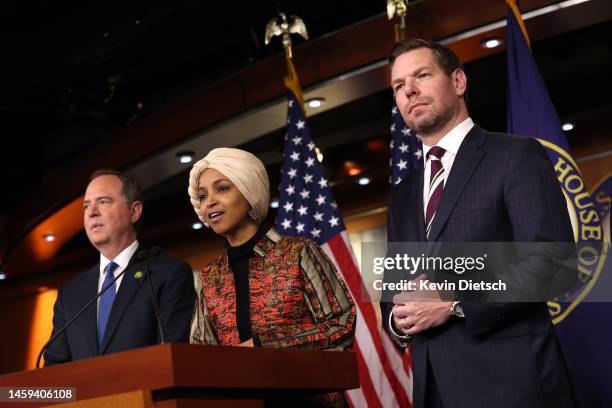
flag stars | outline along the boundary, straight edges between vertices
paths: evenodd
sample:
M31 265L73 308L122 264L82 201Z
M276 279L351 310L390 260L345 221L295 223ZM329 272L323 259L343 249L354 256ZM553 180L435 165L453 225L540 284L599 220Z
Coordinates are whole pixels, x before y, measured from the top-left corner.
M337 207L337 203L333 202L330 204L333 209L336 209Z
M307 207L306 207L302 205L297 210L300 216L308 215L307 214Z
M311 230L311 235L315 238L319 238L321 233L321 231L322 230L314 228L316 229Z
M329 221L330 226L335 227L339 225L339 218L334 216L330 218Z
M326 199L324 195L319 194L319 195L316 199L318 205L322 205L325 204Z
M300 193L300 195L304 200L308 198L309 198L310 192L309 190L305 189L303 189Z
M304 181L306 184L311 183L312 183L313 177L313 175L307 173L307 174L303 176Z
M295 186L291 185L289 185L285 190L288 194L290 196L294 194L295 192Z
M286 202L283 206L284 209L287 213L293 211L293 203L291 202Z
M321 222L323 221L323 213L317 212L313 216L315 220Z
M291 109L292 108L294 103L294 102L293 100L289 100L288 105Z
M302 223L298 223L296 227L296 231L299 233L303 233L305 226L306 225Z
M296 177L297 175L297 169L293 168L291 168L288 172L287 174L289 175L290 179L292 179Z
M290 157L293 161L298 161L300 157L300 153L296 151L293 151Z
M302 141L302 137L297 136L293 138L292 141L295 145L300 145Z
M304 129L305 123L304 121L300 120L296 123L297 129Z
M392 109L392 114L394 115L398 113L398 110L396 106L395 105Z
M315 145L312 141L310 142L309 142L307 146L308 146L309 150L311 151L315 149Z
M284 230L287 230L291 228L291 225L292 221L288 219L285 218L281 224Z
M409 128L405 127L401 130L401 133L405 136L409 135L411 132Z
M402 153L406 153L409 149L409 146L404 143L402 143L399 147L399 148Z
M392 133L395 132L395 124L392 124L390 128L390 130Z
M318 182L318 183L320 186L320 188L324 188L328 186L328 181L324 178L322 177Z
M395 141L391 140L389 145L391 150L392 149L394 148L394 142Z
M314 165L315 159L311 157L307 159L305 163L306 163L307 167L312 167Z
M404 160L400 159L396 165L400 170L403 170L407 168L407 164L408 162Z
M418 159L420 160L422 155L422 150L418 149L414 154L417 158Z

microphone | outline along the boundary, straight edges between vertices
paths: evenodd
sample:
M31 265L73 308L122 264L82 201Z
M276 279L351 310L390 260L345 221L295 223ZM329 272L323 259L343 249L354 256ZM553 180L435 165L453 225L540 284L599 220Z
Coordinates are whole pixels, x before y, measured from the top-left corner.
M105 287L98 293L63 326L42 347L37 357L35 368L40 369L40 360L41 360L44 352L48 347L52 343L71 326L74 321L86 310L124 274L134 262L139 262L146 261L145 270L153 299L156 318L160 334L161 344L164 344L165 339L161 322L160 314L151 279L149 275L148 267L150 258L159 255L161 249L157 247L154 247L149 251L145 249L138 250L132 258L129 265L113 279L113 281Z
M160 315L159 307L155 293L151 275L149 271L149 263L151 258L157 256L161 253L161 249L158 247L152 247L150 251L148 251L148 256L146 260L145 268L145 272L149 286L154 306L154 310L160 337L160 344L165 344L165 337L162 323Z

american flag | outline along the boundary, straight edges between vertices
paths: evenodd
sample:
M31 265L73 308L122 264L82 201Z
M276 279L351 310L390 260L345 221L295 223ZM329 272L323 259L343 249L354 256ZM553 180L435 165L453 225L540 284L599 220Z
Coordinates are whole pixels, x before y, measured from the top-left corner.
M391 175L390 182L394 185L398 184L409 175L412 170L417 166L422 156L422 144L411 129L407 127L395 103L392 109L391 141L390 143L391 157L390 161L391 171Z
M289 92L288 103L287 134L284 151L284 159L279 190L279 205L276 223L278 230L285 235L309 237L318 243L334 263L349 289L357 307L357 318L355 340L353 349L356 353L359 368L360 388L347 392L347 399L353 407L410 407L411 385L408 362L402 359L400 354L386 334L382 332L373 303L362 301L362 292L363 284L343 221L322 168L319 163L302 108L294 92Z

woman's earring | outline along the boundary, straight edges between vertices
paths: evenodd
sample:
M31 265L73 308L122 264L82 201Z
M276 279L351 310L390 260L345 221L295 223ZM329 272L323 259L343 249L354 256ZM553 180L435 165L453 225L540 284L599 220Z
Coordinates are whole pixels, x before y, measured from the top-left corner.
M254 209L250 209L248 212L248 216L252 221L256 221L258 217L256 211Z

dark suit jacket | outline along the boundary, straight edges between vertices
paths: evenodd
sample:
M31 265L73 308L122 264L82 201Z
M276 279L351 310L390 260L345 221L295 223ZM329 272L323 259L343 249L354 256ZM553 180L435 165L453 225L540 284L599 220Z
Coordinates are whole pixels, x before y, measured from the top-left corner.
M136 279L136 271L144 272L145 261L136 262L133 256L125 271L110 314L103 343L98 348L97 331L97 307L95 302L61 335L45 351L45 366L49 365L114 353L156 344L160 342L151 292L145 275ZM195 297L192 269L184 261L161 255L149 259L149 270L158 302L166 342L187 342ZM54 308L53 327L52 336L96 295L98 290L99 263L59 288Z
M520 407L567 407L572 405L567 371L545 303L488 303L464 302L465 319L453 318L440 327L424 331L412 338L412 354L414 381L413 399L415 408L424 407L427 375L434 376L439 394L445 407L487 408ZM429 241L452 242L573 242L573 235L565 201L552 166L544 150L536 140L485 131L476 125L466 136L455 158L430 232ZM423 162L407 179L393 189L390 199L388 218L388 242L426 242L423 205ZM513 277L527 287L535 282L536 276L525 267L515 269ZM387 330L392 303L381 303L384 325ZM397 279L386 275L385 280Z

